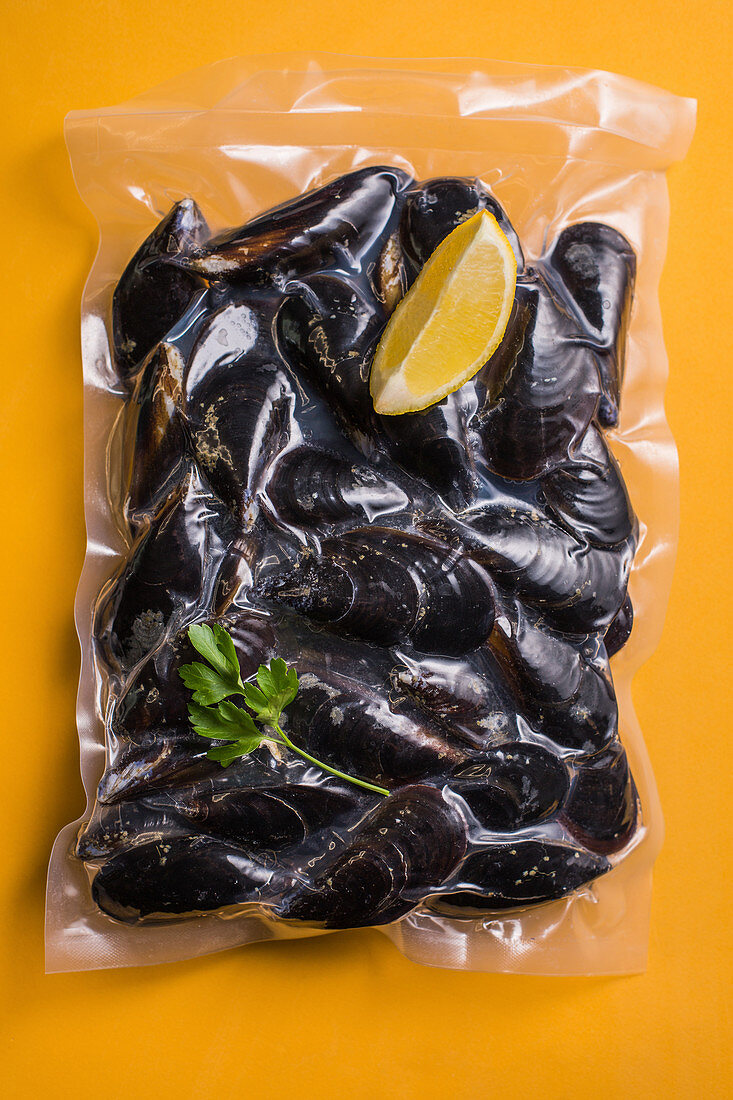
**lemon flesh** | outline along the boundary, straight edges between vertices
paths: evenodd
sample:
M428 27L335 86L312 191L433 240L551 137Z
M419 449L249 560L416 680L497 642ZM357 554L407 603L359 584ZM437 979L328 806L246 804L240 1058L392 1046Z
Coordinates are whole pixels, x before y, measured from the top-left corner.
M507 237L489 211L481 211L455 228L429 257L415 283L396 308L376 349L370 376L370 391L378 414L393 415L425 409L463 385L488 360L501 342L511 311L516 285L516 258Z

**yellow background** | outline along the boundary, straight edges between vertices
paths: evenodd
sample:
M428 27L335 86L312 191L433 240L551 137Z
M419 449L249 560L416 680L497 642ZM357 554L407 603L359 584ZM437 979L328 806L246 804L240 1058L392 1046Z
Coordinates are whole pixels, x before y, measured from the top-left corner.
M0 1090L11 1097L183 1099L225 1096L333 1100L401 1097L523 1099L724 1097L731 1094L727 996L731 972L726 940L731 899L722 879L731 843L729 767L731 614L731 402L730 151L729 136L731 4L725 0L576 0L490 3L480 0L217 0L5 0L0 7L4 57L0 176L2 315L1 479L4 523L0 644L2 752L0 918L2 1036ZM96 227L75 193L62 140L62 116L71 109L118 102L180 72L229 55L313 49L384 55L474 55L611 69L699 99L698 129L688 159L670 172L671 232L661 297L671 370L666 409L681 452L683 529L673 593L661 648L635 680L634 698L652 757L667 821L666 842L656 868L648 974L620 979L539 979L432 970L409 963L377 932L361 931L298 942L268 944L166 967L44 977L42 948L45 866L55 832L84 808L73 719L79 659L71 611L85 543L82 507L82 396L78 330L80 293L96 247Z

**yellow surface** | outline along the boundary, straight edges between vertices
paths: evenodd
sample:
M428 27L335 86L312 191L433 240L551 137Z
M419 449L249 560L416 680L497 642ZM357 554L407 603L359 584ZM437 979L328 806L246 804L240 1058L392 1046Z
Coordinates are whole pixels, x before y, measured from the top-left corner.
M272 0L268 3L148 0L5 0L2 10L4 56L2 170L2 476L5 528L2 544L2 872L0 879L2 1030L0 1089L5 1096L90 1100L246 1097L301 1100L447 1098L723 1098L731 1094L726 998L731 976L725 942L731 911L720 880L730 847L730 758L731 480L726 445L731 417L730 154L724 125L730 102L730 4L725 0L565 0L559 3L448 3L444 0ZM670 175L672 223L661 299L672 372L666 407L681 451L683 532L673 594L662 645L635 683L635 700L654 763L666 816L667 837L655 874L649 973L624 979L531 979L429 970L406 961L375 931L250 948L158 969L43 976L42 948L44 876L52 838L83 807L73 720L78 658L71 607L83 556L81 390L78 338L78 298L96 246L96 227L75 194L62 141L62 117L68 109L118 102L176 73L234 53L296 48L411 55L488 53L499 58L608 68L700 99L699 126L690 154Z

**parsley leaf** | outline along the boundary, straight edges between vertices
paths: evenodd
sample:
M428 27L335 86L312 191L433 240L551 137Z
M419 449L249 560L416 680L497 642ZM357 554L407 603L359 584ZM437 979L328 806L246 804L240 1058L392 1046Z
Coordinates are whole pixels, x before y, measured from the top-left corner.
M294 743L280 725L281 712L297 695L299 684L297 673L280 658L272 659L269 665L260 664L256 676L257 684L242 682L239 664L233 641L225 628L219 625L193 624L188 632L192 645L208 662L208 666L198 661L180 668L179 673L184 683L194 694L188 708L192 727L199 736L229 743L213 747L206 756L226 767L242 756L250 754L265 740L275 740L310 763L337 777L384 796L390 794L387 789L349 775L315 758ZM232 695L243 695L247 706L256 717L227 699ZM271 727L275 734L268 734L254 722Z
M192 727L198 735L212 739L227 741L231 744L211 749L206 755L211 759L217 760L224 766L228 766L234 759L249 754L260 745L266 735L262 730L258 729L250 715L245 711L229 701L220 703L217 707L202 706L194 702L189 704L188 709Z
M211 627L215 640L217 649L223 658L232 675L240 682L240 667L233 640L227 630L220 625L215 623ZM203 652L200 648L198 652Z
M207 758L217 761L224 767L228 766L240 757L245 756L252 750L245 741L231 743L220 747L211 749L207 754Z
M193 647L209 662L208 666L200 662L195 662L181 667L179 673L185 685L193 691L194 702L204 705L211 705L233 694L242 694L244 689L234 643L225 628L217 624L211 627L206 624L193 624L187 632Z
M248 713L230 702L219 703L218 707L202 706L192 701L188 707L191 724L199 735L215 739L234 741L248 738L256 741L253 748L259 744L264 736Z
M298 678L295 669L289 669L283 659L277 658L271 661L269 666L260 665L256 676L259 687L247 683L244 692L246 704L254 711L258 720L267 724L274 724L278 722L283 709L296 697L298 689Z
M226 681L214 670L199 662L195 662L189 665L182 666L179 673L186 687L194 691L193 698L195 702L205 705L215 704L233 693L230 682Z

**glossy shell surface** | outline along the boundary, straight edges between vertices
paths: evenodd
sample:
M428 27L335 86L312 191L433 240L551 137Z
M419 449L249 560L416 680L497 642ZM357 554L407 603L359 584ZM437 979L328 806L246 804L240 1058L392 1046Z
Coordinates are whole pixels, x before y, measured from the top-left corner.
M539 256L527 256L500 200L477 178L448 177L417 182L396 166L363 166L214 237L192 198L177 203L138 248L120 278L111 302L114 357L126 403L120 421L119 468L110 489L128 546L95 603L94 646L105 689L106 761L90 816L75 841L74 854L88 866L93 900L108 918L132 924L256 911L277 920L333 929L387 923L425 907L460 919L541 904L586 889L622 859L645 822L622 741L609 659L628 641L634 616L627 590L639 529L605 430L617 422L636 265L633 248L614 228L590 222L564 227ZM495 216L517 257L518 284L507 332L495 354L464 387L422 413L379 418L368 393L372 357L391 315L437 245L478 209ZM212 743L190 727L180 666L196 658L186 633L191 622L219 622L231 633L244 680L277 655L299 672L299 692L282 717L283 728L296 745L328 766L386 789L386 797L336 777L269 740L225 769L206 755Z

